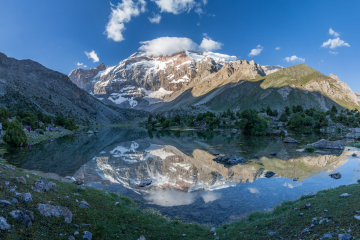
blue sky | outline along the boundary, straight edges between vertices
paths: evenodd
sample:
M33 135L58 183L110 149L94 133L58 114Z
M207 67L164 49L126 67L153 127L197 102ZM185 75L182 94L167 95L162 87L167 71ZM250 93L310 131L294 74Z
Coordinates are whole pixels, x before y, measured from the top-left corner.
M355 91L360 91L359 79L360 71L358 56L360 52L360 33L358 24L360 20L360 1L353 0L343 1L320 0L314 1L270 1L182 0L142 0L100 1L91 0L33 1L20 0L14 1L0 0L0 51L11 57L19 59L32 59L51 69L67 74L81 63L89 68L94 67L103 62L111 67L135 52L142 46L140 42L149 41L144 49L158 50L159 44L168 48L177 47L201 48L236 56L241 59L252 60L262 65L280 65L285 67L304 62L311 67L327 75L334 72ZM100 62L95 62L85 54L94 51ZM172 37L169 42L163 37ZM152 24L148 18L154 18ZM334 32L329 33L330 27ZM155 43L154 39L160 39Z

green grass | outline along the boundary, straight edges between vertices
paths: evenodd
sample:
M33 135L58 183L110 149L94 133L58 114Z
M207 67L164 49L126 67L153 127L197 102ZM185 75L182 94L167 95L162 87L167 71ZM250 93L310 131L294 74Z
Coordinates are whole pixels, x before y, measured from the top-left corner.
M315 148L310 146L306 146L305 149L306 151L311 153L315 151L316 149Z
M357 147L355 148L360 148L360 143L356 142L351 142L353 143L348 142L344 144L346 145L344 146Z
M247 219L239 221L216 226L216 236L210 232L211 226L196 224L188 224L174 220L170 220L151 210L141 211L131 199L111 193L89 187L84 192L76 192L76 184L55 181L58 193L51 191L43 193L32 192L31 187L40 177L30 174L26 185L17 182L15 177L27 175L25 171L7 169L0 166L0 186L2 190L0 194L0 199L9 200L13 199L14 195L8 191L9 186L17 186L16 191L22 193L28 192L32 193L33 203L25 204L18 196L20 203L1 208L0 216L7 218L9 224L13 226L11 232L0 232L0 239L68 239L76 230L81 233L74 238L81 239L83 231L90 231L93 235L93 239L137 239L143 234L147 240L172 239L213 239L218 236L222 239L277 239L281 238L286 239L318 239L325 233L335 233L334 239L337 239L337 235L351 228L350 234L354 237L360 237L359 220L354 219L354 211L360 210L359 202L360 198L360 185L356 184L322 191L315 196L309 198L304 196L297 200L284 202L271 212L255 212L249 215ZM48 203L50 200L51 204L68 207L74 215L71 224L66 224L62 218L41 216L37 208L37 203ZM10 217L9 212L16 209L33 211L35 216L32 226L27 228ZM310 228L312 222L312 218L317 217L318 221L326 216L332 217L330 222ZM87 201L91 206L87 209L80 209L75 199ZM309 227L310 233L300 236L300 232ZM349 197L345 198L339 197L343 193L350 193ZM309 203L313 206L309 209L303 207ZM11 185L5 186L4 181L9 181ZM81 223L90 224L90 227L84 227ZM272 237L268 232L277 232ZM300 211L305 216L299 216ZM74 224L80 225L78 229ZM325 208L329 212L324 212ZM81 195L73 195L77 193Z

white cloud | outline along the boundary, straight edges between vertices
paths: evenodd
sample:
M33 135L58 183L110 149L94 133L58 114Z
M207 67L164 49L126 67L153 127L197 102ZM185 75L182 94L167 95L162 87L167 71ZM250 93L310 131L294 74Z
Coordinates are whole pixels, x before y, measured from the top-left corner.
M79 63L78 61L77 66L82 66L83 64L84 63Z
M200 26L200 22L199 23L198 21L197 26Z
M329 30L329 34L332 35L334 35L336 37L340 36L340 34L336 32L331 28Z
M86 56L90 59L90 57L93 61L94 62L99 62L99 59L97 55L93 49L91 52L87 52L85 51Z
M154 14L154 15L151 19L150 17L148 18L151 23L154 23L159 24L161 19L161 15L159 14Z
M144 51L147 55L152 56L167 55L171 55L182 51L189 50L196 50L199 46L189 38L166 37L161 37L156 39L148 41L140 42L142 45L139 49L139 50Z
M208 0L203 0L203 4L206 5L208 2Z
M193 0L150 0L156 3L160 9L161 12L167 12L175 14L179 14L186 11L190 11L195 5L197 3Z
M205 36L202 41L199 47L200 50L204 51L208 51L219 50L224 45L220 42L218 42L214 41L205 34L204 34Z
M125 29L124 23L126 23L130 21L133 16L137 16L141 13L146 11L146 4L145 0L139 0L135 4L133 0L123 0L120 4L119 2L115 8L114 7L113 9L114 5L110 5L112 6L111 11L111 13L109 17L110 19L106 27L105 33L107 34L107 38L112 39L117 42L124 40L122 33Z
M87 68L87 65L82 66L85 68Z
M295 55L294 55L290 57L286 57L284 60L288 62L305 62L305 59L304 58L300 58Z
M280 47L276 47L275 50L280 50L281 48Z
M202 8L201 7L197 7L195 10L195 11L200 17L203 13L204 15L204 12Z
M345 46L350 47L350 45L349 44L342 40L338 37L334 39L329 39L329 40L323 43L321 47L329 47L331 49L335 49L336 47Z
M259 44L256 48L251 50L251 52L247 55L250 56L256 56L260 54L263 49L264 48L260 45Z
M330 51L329 50L329 54L336 55L338 55L338 52Z

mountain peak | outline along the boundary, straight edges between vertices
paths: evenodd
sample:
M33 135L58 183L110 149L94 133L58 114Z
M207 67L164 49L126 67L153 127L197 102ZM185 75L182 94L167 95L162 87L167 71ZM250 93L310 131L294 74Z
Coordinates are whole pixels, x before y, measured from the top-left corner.
M341 81L340 78L336 75L332 73L328 75L330 77L335 80L340 81Z

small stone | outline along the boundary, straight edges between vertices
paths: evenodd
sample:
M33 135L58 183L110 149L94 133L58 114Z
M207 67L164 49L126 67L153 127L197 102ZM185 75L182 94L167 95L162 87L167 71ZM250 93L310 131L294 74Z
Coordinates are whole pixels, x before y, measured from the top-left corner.
M186 236L186 234L182 234L182 236Z
M294 181L298 181L298 178L296 177L292 180Z
M315 217L311 220L315 221L318 220L317 217Z
M11 200L15 203L18 203L19 202L18 199L14 198Z
M27 203L30 202L32 202L32 197L30 193L27 193L23 194L24 201Z
M81 204L80 203L79 208L89 208L89 207L83 204Z
M74 236L69 236L69 240L76 240Z
M338 173L334 173L329 175L330 177L336 179L340 179L342 176L339 172Z
M305 205L305 208L310 208L311 206L311 204L309 203Z
M332 239L332 235L330 234L324 234L322 238L325 239Z
M360 216L356 216L355 214L354 218L358 220L360 220Z
M305 229L301 231L300 235L302 235L310 231L308 230L310 229L306 228Z
M84 200L80 201L80 203L88 206L90 205L83 199Z
M119 202L116 202L115 205L119 204Z
M29 178L29 175L27 173L26 177Z
M339 234L338 237L339 240L351 240L352 238L353 237L349 234L345 233L346 234Z
M26 179L23 177L16 177L16 180L21 183L26 184Z
M34 213L32 211L26 210L25 209L25 214L26 214L31 218L29 219L34 220Z
M299 213L300 216L303 216L305 214L303 213Z
M328 212L328 210L326 209L324 209L324 212Z
M210 232L215 232L216 230L214 226L213 228L211 228Z
M345 193L344 193L339 196L341 197L347 197L351 194Z
M8 230L12 227L7 223L7 219L5 219L5 218L0 216L0 229L3 230Z
M85 191L86 190L84 186L85 185L81 185L77 187L76 190L79 191Z
M358 155L355 153L353 153L352 156L355 157Z
M18 221L22 223L26 226L31 226L32 224L31 218L26 214L22 212L19 210L15 210L11 212L10 211L9 215L16 219Z
M265 175L266 178L270 178L276 174L277 173L275 173L271 171L267 171Z
M9 182L7 181L5 181L5 185L9 185Z
M88 231L84 231L83 239L91 240L92 238L92 233Z
M5 200L0 200L0 204L7 205L11 205L11 203L9 201Z
M315 227L315 225L313 224L311 224L310 227L311 228Z
M270 234L271 236L276 234L276 232L268 232L269 236Z
M78 235L79 233L80 232L76 231L75 230L74 235Z

